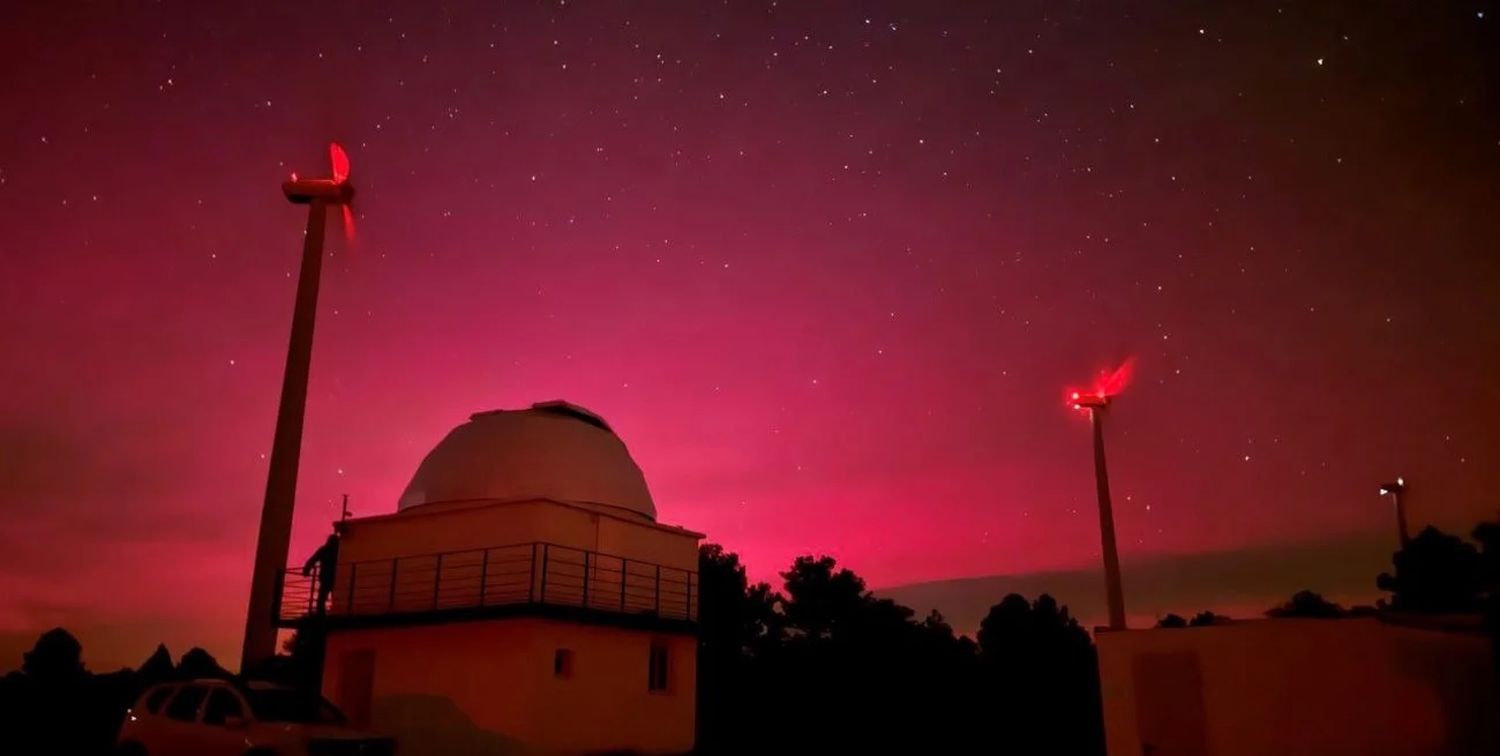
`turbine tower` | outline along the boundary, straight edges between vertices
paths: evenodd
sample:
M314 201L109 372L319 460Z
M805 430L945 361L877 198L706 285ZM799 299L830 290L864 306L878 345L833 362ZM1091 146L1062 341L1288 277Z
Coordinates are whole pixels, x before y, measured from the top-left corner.
M1394 482L1381 484L1378 492L1382 495L1389 495L1392 499L1398 534L1398 543L1403 550L1410 542L1406 512L1402 496L1407 486L1403 477L1397 477Z
M281 187L290 202L309 205L309 210L289 345L257 543L240 666L241 674L274 655L277 631L273 616L280 575L287 563L303 429L327 210L335 205L341 208L347 239L353 240L352 187L348 180L350 167L347 155L336 142L329 146L332 174L330 179L299 179L295 173Z
M1106 462L1103 429L1105 412L1112 396L1120 391L1128 381L1133 363L1128 360L1112 373L1102 375L1095 388L1088 392L1072 391L1068 401L1074 409L1089 412L1092 427L1094 463L1100 525L1102 556L1105 573L1110 630L1125 630L1126 624L1122 584Z

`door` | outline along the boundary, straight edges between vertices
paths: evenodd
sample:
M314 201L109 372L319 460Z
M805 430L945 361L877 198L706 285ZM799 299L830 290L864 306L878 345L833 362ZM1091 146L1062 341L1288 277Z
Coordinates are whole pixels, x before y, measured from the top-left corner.
M202 709L197 753L207 756L242 756L249 744L247 740L248 712L238 693L226 688L215 688L210 693Z
M339 659L338 678L334 695L337 703L355 727L368 727L370 723L375 669L375 654L373 649L357 649L343 653Z
M1201 676L1197 655L1192 653L1159 653L1138 655L1133 662L1137 724L1142 756L1208 756Z
M201 685L183 684L162 709L158 742L147 744L148 749L171 753L191 753L196 751L201 727L198 716L209 690Z

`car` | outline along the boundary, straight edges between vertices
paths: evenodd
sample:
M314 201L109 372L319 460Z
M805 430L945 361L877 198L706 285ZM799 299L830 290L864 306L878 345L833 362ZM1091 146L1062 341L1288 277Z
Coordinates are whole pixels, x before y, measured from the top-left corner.
M117 739L118 752L123 756L389 756L395 752L392 739L352 728L339 710L316 693L266 683L208 679L158 684L147 689L127 712Z

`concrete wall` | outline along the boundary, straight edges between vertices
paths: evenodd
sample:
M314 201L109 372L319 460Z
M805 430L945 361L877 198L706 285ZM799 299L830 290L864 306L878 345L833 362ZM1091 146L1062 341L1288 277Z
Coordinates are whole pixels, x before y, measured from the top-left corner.
M1200 628L1102 632L1097 637L1108 749L1111 756L1232 756L1355 754L1394 756L1500 753L1496 729L1500 719L1489 640L1480 636L1392 625L1374 618L1328 620L1292 619L1251 621Z
M324 694L350 712L370 711L370 726L397 736L402 756L449 754L508 754L585 753L627 748L646 753L684 753L693 746L696 638L541 619L506 619L421 626L333 631L329 634L324 681ZM648 691L648 665L652 643L665 644L669 651L669 684L666 692ZM360 672L344 668L363 651L372 663L369 691L361 691ZM572 651L572 671L565 680L554 676L554 654L559 648Z

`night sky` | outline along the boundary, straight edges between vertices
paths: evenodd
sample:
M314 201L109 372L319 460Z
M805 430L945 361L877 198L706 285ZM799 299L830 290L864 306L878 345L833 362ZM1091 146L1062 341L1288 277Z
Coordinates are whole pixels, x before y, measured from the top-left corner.
M471 412L564 397L607 417L642 465L664 521L695 528L740 553L762 579L807 551L832 553L878 587L957 577L1095 568L1099 552L1087 420L1063 406L1063 390L1133 356L1136 377L1111 410L1110 457L1128 591L1132 563L1395 541L1393 521L1375 486L1399 473L1411 480L1411 519L1462 532L1500 507L1500 388L1500 201L1500 7L1481 2L1183 2L807 3L200 3L13 3L0 13L0 668L11 668L39 631L62 623L80 634L91 667L138 663L159 639L236 658L305 218L279 191L290 171L325 176L327 140L343 141L353 160L360 242L352 251L333 236L321 300L293 556L305 555L324 536L345 492L357 514L388 513L425 451ZM1312 559L1305 583L1338 595ZM1234 606L1237 585L1213 593Z

